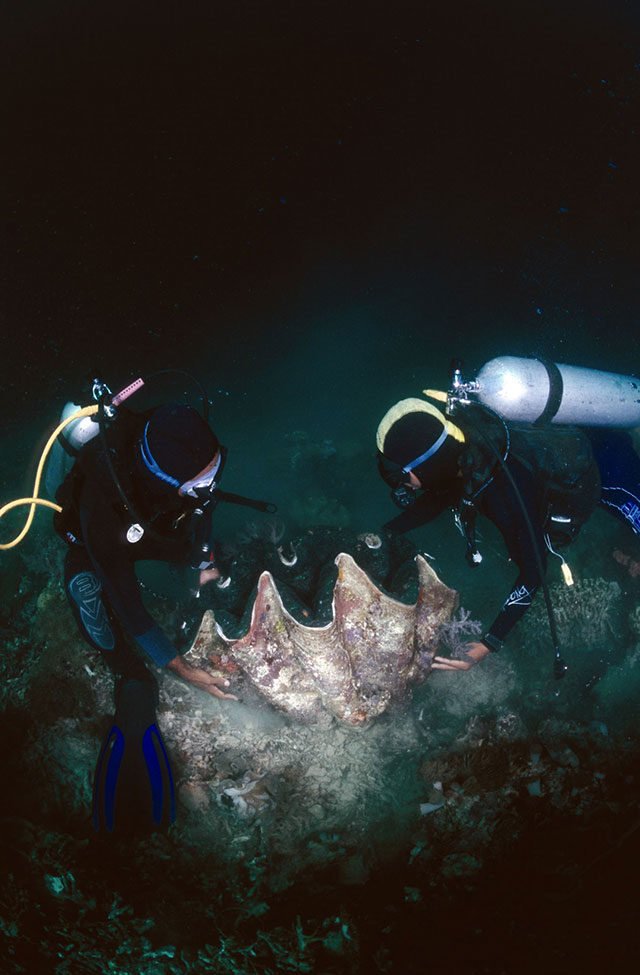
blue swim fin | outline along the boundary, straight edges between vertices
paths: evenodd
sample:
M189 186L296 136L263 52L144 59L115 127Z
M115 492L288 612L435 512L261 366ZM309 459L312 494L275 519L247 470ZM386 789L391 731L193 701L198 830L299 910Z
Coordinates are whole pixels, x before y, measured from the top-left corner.
M124 678L117 685L115 694L116 710L113 724L102 746L96 767L93 803L93 823L96 831L135 833L165 828L175 821L175 788L169 757L156 721L157 684L150 674L147 680Z

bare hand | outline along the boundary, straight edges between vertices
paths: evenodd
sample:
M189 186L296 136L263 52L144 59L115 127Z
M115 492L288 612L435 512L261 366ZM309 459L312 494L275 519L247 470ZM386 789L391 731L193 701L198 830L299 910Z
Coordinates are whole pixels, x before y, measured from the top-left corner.
M199 586L202 587L212 581L220 579L220 570L216 567L211 567L213 568L201 569L199 576Z
M178 655L167 665L171 670L184 680L215 697L225 700L239 700L235 695L226 693L219 688L229 686L229 682L226 678L214 675L203 668L192 666L186 662Z
M460 672L469 670L487 656L491 651L485 644L477 642L470 642L465 645L464 654L464 659L456 659L438 656L435 656L432 664L432 668L437 670L454 671Z

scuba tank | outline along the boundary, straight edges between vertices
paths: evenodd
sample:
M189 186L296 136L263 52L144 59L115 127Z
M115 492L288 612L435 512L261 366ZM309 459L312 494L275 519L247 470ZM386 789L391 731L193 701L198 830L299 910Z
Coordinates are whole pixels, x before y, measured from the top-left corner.
M50 497L55 498L57 490L71 469L82 448L101 433L101 429L98 409L95 417L90 415L79 415L73 420L74 414L80 414L81 406L70 401L65 404L61 414L59 433L50 451L45 474L45 487ZM113 395L106 384L97 378L92 379L92 398L97 402L107 400L109 405L105 407L106 417L113 418L117 407L145 385L145 380L141 376Z
M50 452L45 473L45 486L48 496L53 499L58 489L71 469L75 460L83 446L96 437L100 431L99 423L92 416L83 416L70 421L59 434ZM81 410L81 406L70 401L65 404L60 417L60 424Z
M9 542L0 542L0 552L18 546L30 529L38 506L42 506L61 514L63 508L55 501L40 497L40 487L44 470L51 452L55 455L47 465L46 490L53 498L83 446L100 435L104 444L104 454L110 474L124 507L132 516L134 535L128 540L137 542L147 530L149 535L163 541L163 536L157 534L136 515L135 509L121 484L111 458L106 435L107 422L117 417L117 407L145 385L145 380L140 377L114 395L102 380L94 378L92 385L93 405L80 408L70 402L65 405L61 420L49 437L38 461L33 490L29 496L16 499L0 507L0 520L14 508L27 506L29 510L23 529ZM201 499L204 505L212 501L224 501L247 506L259 511L274 513L278 508L271 503L220 490L215 482L212 487L215 496ZM203 420L208 421L208 397L199 382L195 381L201 395ZM168 373L176 373L189 376L183 370L167 369L151 375L156 376Z
M553 425L610 427L615 428L640 426L640 380L630 376L550 362L544 359L503 356L489 361L480 370L475 380L464 381L460 360L452 361L452 379L448 393L428 390L426 394L445 402L447 415L453 415L459 409L465 410L474 403L482 406L502 422L509 437L509 423L531 424L530 430L542 433ZM494 455L511 485L526 524L536 559L547 610L554 653L554 675L560 679L566 671L566 665L561 657L557 627L535 531L517 486L506 465L506 460L479 428L474 427ZM574 582L562 556L553 549L548 532L545 541L551 553L561 558L563 575L568 586ZM551 514L551 522L572 523L571 517L556 517ZM578 486L587 479L583 471L578 469ZM473 548L472 524L468 545ZM595 484L591 484L594 489L592 503L596 500Z
M548 423L583 426L628 427L640 426L640 378L569 365L553 363L543 359L501 356L488 361L480 370L475 381L466 385L473 398L509 421L533 423L537 425Z

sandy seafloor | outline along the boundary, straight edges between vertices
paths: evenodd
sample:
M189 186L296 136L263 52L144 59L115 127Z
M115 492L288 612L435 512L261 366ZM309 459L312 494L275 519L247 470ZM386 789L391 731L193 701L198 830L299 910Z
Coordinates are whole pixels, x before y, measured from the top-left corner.
M451 356L462 356L470 374L498 353L529 355L621 372L637 372L637 190L640 32L631 4L455 4L449 13L430 3L343 9L332 3L235 5L233 10L189 3L184 13L145 3L52 7L39 1L5 16L4 69L10 98L0 468L2 499L26 494L38 451L67 397L87 398L87 375L99 368L113 387L170 365L192 371L209 391L212 423L229 450L225 488L275 501L287 538L336 524L354 534L378 530L394 510L375 470L374 429L395 400L446 384ZM176 765L178 821L168 834L132 841L94 836L89 817L94 762L113 707L110 676L78 640L60 588L61 550L43 513L21 549L0 555L2 851L0 971L8 973L393 972L592 972L628 966L638 950L640 588L638 539L598 511L570 551L575 590L564 590L556 564L548 568L569 674L556 683L543 606L537 604L501 652L467 675L436 674L365 731L330 721L307 727L283 717L238 679L243 703L217 702L163 674L159 720ZM475 619L489 624L513 578L498 536L482 524L483 566L472 574L450 518L410 536ZM260 516L222 505L216 514L216 537L241 551ZM188 385L166 381L152 395L183 397ZM173 607L148 591L149 606L164 620ZM2 540L20 523L6 519Z

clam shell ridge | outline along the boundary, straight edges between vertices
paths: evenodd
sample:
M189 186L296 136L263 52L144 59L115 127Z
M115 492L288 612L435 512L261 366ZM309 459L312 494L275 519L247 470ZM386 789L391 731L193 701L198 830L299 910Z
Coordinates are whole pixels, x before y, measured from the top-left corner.
M382 592L349 554L341 553L334 559L339 572L334 586L331 622L322 626L308 626L295 619L286 609L273 576L265 570L259 578L248 632L238 639L228 638L216 622L213 611L207 609L191 649L196 654L209 653L223 640L227 658L239 667L270 703L299 720L312 721L325 710L349 724L362 724L384 712L391 702L401 699L409 684L424 677L430 671L440 626L450 618L457 605L457 593L445 585L422 556L416 556L419 587L416 603L407 605Z

